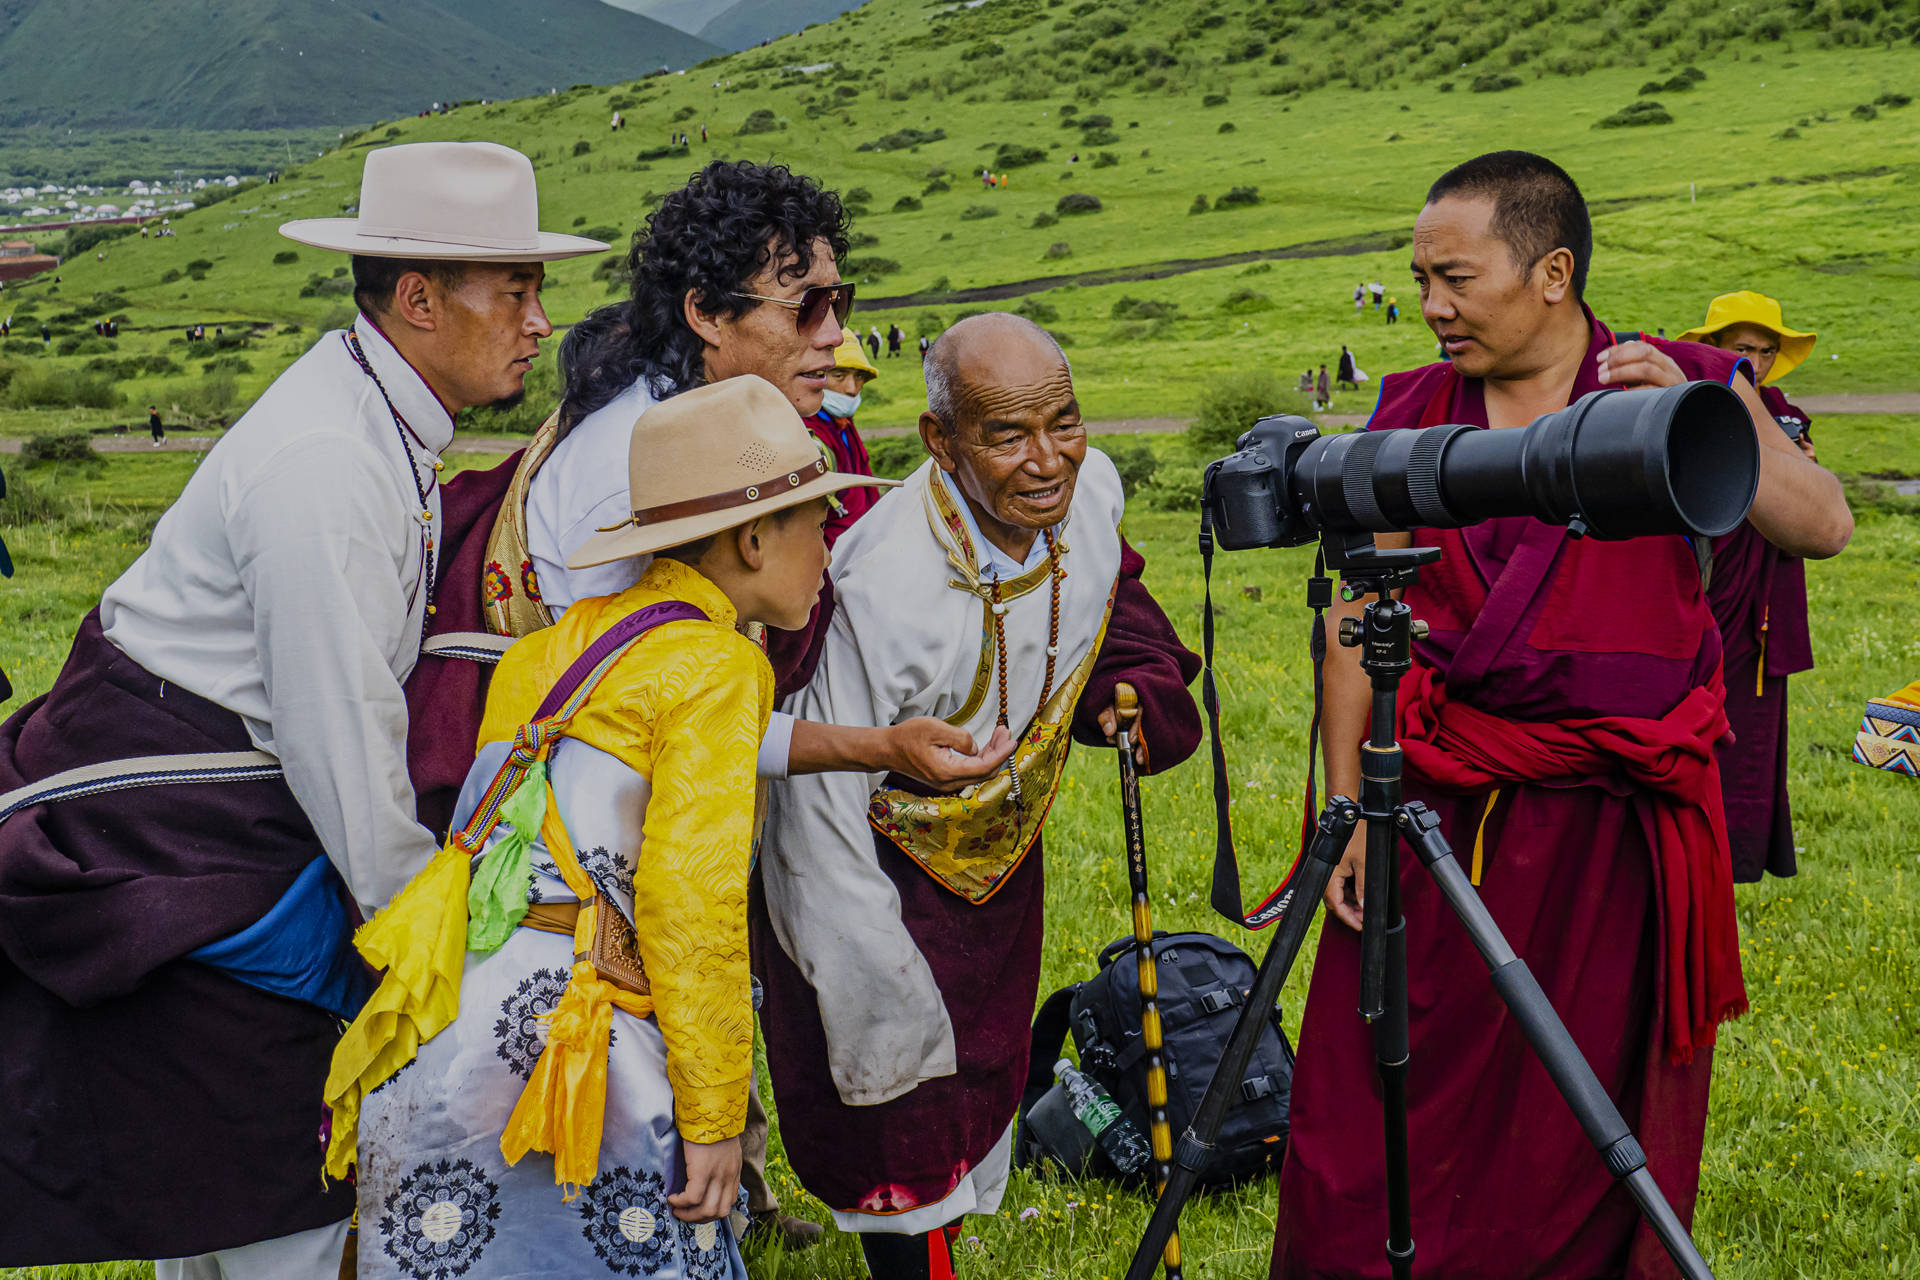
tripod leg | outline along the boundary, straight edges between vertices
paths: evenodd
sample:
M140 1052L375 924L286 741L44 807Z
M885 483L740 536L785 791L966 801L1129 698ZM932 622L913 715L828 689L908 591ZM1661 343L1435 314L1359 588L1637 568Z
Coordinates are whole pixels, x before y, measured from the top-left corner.
M1505 939L1439 830L1439 817L1423 805L1409 802L1395 812L1400 831L1425 865L1490 970L1492 983L1613 1177L1624 1183L1683 1276L1690 1280L1713 1280L1711 1271L1647 1168L1643 1150L1536 980Z
M1176 1225L1180 1211L1205 1164L1271 1010L1302 945L1338 860L1359 820L1359 808L1346 797L1333 796L1322 811L1315 836L1298 871L1299 883L1289 891L1278 925L1220 1061L1190 1125L1175 1145L1172 1172L1156 1203L1150 1222L1125 1275L1125 1280L1150 1280Z

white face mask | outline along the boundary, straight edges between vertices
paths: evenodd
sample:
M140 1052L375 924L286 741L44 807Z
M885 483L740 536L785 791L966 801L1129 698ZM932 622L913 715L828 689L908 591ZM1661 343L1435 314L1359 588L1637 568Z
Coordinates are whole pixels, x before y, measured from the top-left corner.
M822 407L829 416L842 419L852 419L861 405L861 394L850 395L829 389L824 392Z

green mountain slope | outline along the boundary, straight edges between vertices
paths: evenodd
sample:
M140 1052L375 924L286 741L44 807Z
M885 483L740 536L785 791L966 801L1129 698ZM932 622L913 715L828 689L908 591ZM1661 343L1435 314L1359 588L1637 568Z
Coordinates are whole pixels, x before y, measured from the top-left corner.
M827 22L850 10L858 9L864 0L737 0L697 30L701 39L725 49L734 50L744 49L771 38L797 32L811 24Z
M605 2L666 24L688 33L698 34L700 29L729 7L733 0L605 0Z
M13 0L0 10L0 127L294 128L313 125L358 126L374 118L419 111L433 102L544 92L579 82L627 79L666 66L682 68L716 51L696 38L651 19L592 0L545 0L535 7L503 0L332 0L324 5L283 0L186 0L133 4L120 0Z
M1425 189L1444 167L1482 151L1518 145L1553 155L1579 179L1594 205L1599 248L1590 293L1597 310L1621 327L1684 329L1717 293L1750 286L1783 298L1790 322L1821 331L1817 357L1793 375L1795 391L1912 390L1920 363L1920 330L1888 320L1920 310L1920 259L1905 228L1920 220L1920 105L1902 105L1920 77L1905 10L1820 25L1794 11L1774 41L1711 25L1703 0L1679 0L1655 18L1690 33L1683 44L1647 25L1623 32L1609 19L1466 18L1427 0L1356 22L1348 10L1210 1L989 0L978 7L878 0L806 33L702 64L698 71L394 121L263 186L175 220L176 237L116 240L64 265L62 279L6 289L0 307L29 299L42 316L107 307L129 316L120 350L140 350L145 327L242 317L312 326L342 317L344 262L285 244L274 229L289 218L333 214L354 201L365 149L388 142L482 137L522 148L536 161L547 225L629 236L663 194L715 156L783 161L841 191L856 211L856 248L842 269L860 285L860 322L936 331L968 308L1024 307L1067 337L1090 414L1103 417L1189 413L1200 389L1227 370L1267 364L1292 378L1350 345L1373 374L1431 359L1402 248ZM547 294L555 323L566 324L613 295L602 261L556 263ZM919 389L917 361L885 362L862 422L911 422ZM1353 284L1376 278L1397 295L1406 321L1392 328L1351 306ZM1635 102L1659 102L1670 124L1604 129L1606 118ZM238 375L242 395L258 390L305 338ZM186 373L125 384L130 397L191 385ZM15 337L4 357L67 362ZM987 190L976 175L986 165L1009 181ZM1468 32L1481 33L1476 59L1462 70ZM610 136L606 118L617 107L631 126ZM666 152L669 136L693 136L691 150Z

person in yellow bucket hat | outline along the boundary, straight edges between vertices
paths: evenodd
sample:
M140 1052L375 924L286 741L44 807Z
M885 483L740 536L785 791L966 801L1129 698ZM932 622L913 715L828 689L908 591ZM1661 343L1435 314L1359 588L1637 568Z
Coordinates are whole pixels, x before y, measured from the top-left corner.
M1791 876L1798 868L1787 782L1787 678L1813 666L1803 561L1768 543L1750 522L1715 542L1707 596L1721 634L1727 715L1734 735L1717 750L1735 882L1754 882L1766 875ZM1681 334L1680 340L1706 343L1748 359L1765 409L1810 458L1815 457L1806 413L1789 402L1773 383L1804 360L1814 346L1815 334L1786 327L1778 300L1750 290L1715 297L1702 324Z
M872 475L870 457L853 419L861 404L864 385L880 375L856 332L844 327L842 341L834 353L835 364L828 374L821 409L807 418L807 426L830 454L836 471L860 475ZM837 499L837 509L827 524L828 547L880 498L878 490L868 485L845 490Z
M1773 385L1805 360L1814 347L1817 335L1788 328L1783 321L1781 305L1775 298L1745 290L1714 297L1702 325L1679 334L1679 340L1706 343L1746 358L1754 368L1754 380L1764 404L1791 438L1811 457L1815 456L1809 433L1810 419Z

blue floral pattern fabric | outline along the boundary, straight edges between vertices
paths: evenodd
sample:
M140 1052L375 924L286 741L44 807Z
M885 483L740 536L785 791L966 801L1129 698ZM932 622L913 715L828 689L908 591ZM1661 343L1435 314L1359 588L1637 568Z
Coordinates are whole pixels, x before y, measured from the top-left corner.
M495 1223L500 1215L499 1188L470 1161L442 1159L416 1167L386 1197L378 1228L383 1251L411 1280L445 1280L466 1275L480 1259L495 1234Z
M361 1280L485 1280L532 1275L649 1277L653 1280L748 1280L737 1246L745 1209L716 1223L686 1224L674 1218L665 1198L679 1188L680 1146L663 1036L655 1020L614 1010L600 1174L570 1201L555 1183L552 1156L536 1152L510 1168L499 1153L500 1134L547 1040L544 1019L560 996L573 958L571 937L517 928L495 953L468 953L462 981L461 1014L400 1073L366 1096L360 1121L358 1191L362 1233L359 1255ZM635 870L644 866L645 785L626 765L589 745L567 739L552 755L555 799L567 828L591 854L597 882L628 912ZM533 874L543 901L574 901L542 844L531 847ZM484 749L474 774L490 777L499 760ZM473 799L463 794L458 822Z

